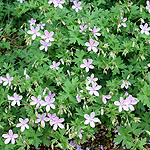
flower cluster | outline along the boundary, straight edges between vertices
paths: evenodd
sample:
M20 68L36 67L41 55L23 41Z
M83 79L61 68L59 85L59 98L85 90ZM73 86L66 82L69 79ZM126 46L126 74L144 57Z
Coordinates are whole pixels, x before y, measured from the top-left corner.
M43 35L39 32L41 27L41 29L44 29L45 23L37 24L37 27L34 27L34 26L36 22L36 19L35 21L32 17L30 21L29 19L30 26L30 30L26 32L29 34L32 34L32 40L35 40L37 36L39 36L43 39L45 40L43 41L44 40L40 40L40 42L42 45L41 47L40 45L40 50L44 50L43 49L47 52L48 51L48 47L52 45L52 43L50 42L54 41L54 38L52 37L54 34L55 33L51 31L50 33L46 30L44 31L44 35Z
M126 111L130 111L128 110L134 111L134 109L133 105L137 104L138 102L139 101L134 99L136 98L132 97L132 95L130 95L125 99L122 97L120 97L120 103L119 101L115 101L114 104L117 106L119 106L119 112L123 111L121 110L124 109Z

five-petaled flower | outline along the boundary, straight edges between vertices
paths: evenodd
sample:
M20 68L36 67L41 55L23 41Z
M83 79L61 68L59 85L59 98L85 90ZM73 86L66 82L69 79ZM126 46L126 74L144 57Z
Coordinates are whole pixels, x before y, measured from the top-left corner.
M8 100L12 100L14 101L10 104L13 106L15 106L17 104L19 107L20 105L20 101L23 97L22 96L18 96L17 93L14 93L14 97L12 97L8 95Z
M37 31L41 30L40 29L39 27L33 28L35 27L31 26L30 27L31 30L27 31L28 34L33 34L32 37L33 40L35 40L36 36L41 36L41 33Z
M46 111L49 112L50 108L55 109L55 105L53 103L55 100L55 98L51 98L48 96L46 96L45 99L45 104L43 105L46 105Z
M15 144L15 138L18 138L18 134L13 134L13 131L11 130L9 130L8 134L3 134L2 136L3 138L7 138L4 143L7 144L11 141L12 144Z
M95 123L93 122L99 122L101 121L97 118L94 118L95 114L93 111L90 115L86 114L85 113L84 118L88 119L83 123L85 124L89 124L90 122L90 125L93 129L95 127Z
M122 83L121 88L125 88L124 87L127 89L129 88L127 87L131 85L132 84L128 81L124 81L123 79L123 85Z
M90 42L86 42L85 45L88 46L87 50L90 51L91 51L91 49L95 52L97 52L99 50L95 47L99 45L99 42L95 41L95 43L93 39L90 39Z
M63 8L62 4L65 3L65 0L49 0L48 4L49 4L53 3L54 5L54 7L58 7L62 9Z
M8 84L10 86L13 79L13 77L9 77L11 76L7 73L6 75L6 79L5 77L1 77L1 80L4 81L3 86L6 86Z
M91 82L92 84L97 81L98 81L98 78L94 78L94 74L92 73L90 78L88 75L87 80L88 81L87 84L88 86Z
M92 83L92 87L87 86L86 89L91 91L88 93L91 95L95 94L93 95L98 96L99 96L99 93L96 91L102 88L102 86L101 85L97 85L97 83Z
M41 122L41 126L44 127L45 127L45 122L44 121L46 121L46 122L49 121L49 118L46 117L46 113L41 114L43 115L38 114L37 117L39 118L34 122L37 123Z
M40 105L44 106L45 104L45 103L42 99L41 101L41 96L40 94L37 98L33 96L31 96L31 99L34 101L30 102L30 105L34 105L37 104L36 107L37 109Z
M80 65L81 68L85 68L86 72L90 71L89 70L89 68L92 69L94 69L94 66L90 64L94 61L92 59L88 59L88 61L85 59L83 59L83 63L85 63Z
M54 38L52 37L54 34L54 32L50 32L50 33L46 30L44 31L45 35L41 35L42 40L43 39L46 39L46 42L53 41L54 41Z
M48 114L48 119L51 126L53 125L54 118L56 117L56 113L55 112L52 116L49 112Z
M146 2L147 4L146 8L149 12L150 14L150 2L148 1Z
M48 47L52 45L52 43L48 43L47 41L40 40L40 42L42 45L41 47L40 45L40 50L46 49L45 50L47 53Z
M58 70L60 68L58 67L60 64L60 62L56 63L55 61L51 62L54 64L50 66L51 69L55 69Z
M40 23L42 24L37 24L37 28L38 27L42 29L44 29L45 23Z
M147 35L149 35L150 27L149 28L147 23L146 22L144 26L142 25L140 25L141 30L142 28L141 32L142 34L145 33Z
M78 31L83 34L86 34L82 32L85 31L86 33L87 25L84 26L80 25L80 29L82 29Z
M126 27L126 23L125 23L127 20L127 18L125 18L121 17L121 23L118 24L118 28L122 27L120 26Z
M27 117L24 121L22 118L19 118L20 123L17 124L16 127L21 127L21 132L22 132L26 129L24 128L29 129L29 126L27 124L29 120Z
M51 124L55 126L53 126L54 131L55 129L56 131L59 126L61 129L64 128L64 125L61 123L64 122L64 118L60 118L60 119L57 117L56 117L52 120Z
M82 10L82 7L80 6L81 4L81 2L73 1L74 5L72 6L73 10L74 8L77 13L79 11L77 10Z
M106 104L107 102L106 98L107 99L111 99L111 96L109 95L103 95L102 98L103 103Z
M30 23L30 26L35 25L36 21L36 19L35 21L32 17L31 20L27 21Z
M101 28L96 28L96 26L94 26L93 31L90 27L89 30L93 32L95 38L96 37L102 35L99 33L97 33L100 29Z
M120 97L120 102L118 101L116 101L113 103L117 106L119 106L119 112L121 112L123 107L125 106L123 97Z

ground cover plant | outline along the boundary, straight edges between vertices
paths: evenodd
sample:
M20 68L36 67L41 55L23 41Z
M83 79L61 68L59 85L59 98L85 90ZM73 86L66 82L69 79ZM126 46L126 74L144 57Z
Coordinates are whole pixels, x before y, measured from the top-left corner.
M87 141L96 139L96 135L100 134L98 128L106 130L100 136L105 136L111 140L113 144L111 148L106 148L106 143L102 142L96 149L119 149L144 150L149 149L150 139L150 36L150 1L139 0L137 1L132 0L122 1L118 0L114 1L106 0L88 0L84 1L74 0L0 0L0 100L0 149L5 150L19 150L37 148L41 146L53 149L57 147L63 150L84 149L88 150L93 149L91 145L83 146Z

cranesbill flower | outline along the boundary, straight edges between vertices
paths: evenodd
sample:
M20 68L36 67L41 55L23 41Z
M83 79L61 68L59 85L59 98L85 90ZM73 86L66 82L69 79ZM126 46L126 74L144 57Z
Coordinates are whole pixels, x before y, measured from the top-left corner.
M54 7L58 7L62 9L63 8L62 4L65 3L65 0L54 0L53 3L54 3Z
M40 29L39 27L33 28L35 27L31 26L30 27L31 30L27 31L28 34L33 34L32 37L33 40L35 40L36 36L41 36L41 33L37 31L41 30Z
M92 95L94 94L95 96L99 96L99 93L96 91L102 88L102 86L100 85L96 85L98 84L94 83L93 82L92 87L88 87L90 86L86 87L87 90L90 90L89 94Z
M88 119L83 123L85 124L89 124L90 122L90 125L93 129L95 127L95 123L93 122L99 122L101 121L97 118L94 118L95 114L93 111L90 115L86 114L85 113L84 118Z
M89 30L93 32L95 38L96 37L102 35L99 33L97 33L100 29L101 28L96 28L96 26L94 26L93 31L90 27Z
M141 30L142 28L141 32L142 34L145 33L147 35L149 35L150 27L149 28L147 23L146 22L144 26L142 25L140 25Z
M40 46L40 50L46 49L45 50L47 53L48 47L52 45L52 43L49 43L45 41L41 40L40 39L40 44L41 42L42 46Z
M51 98L48 96L46 96L45 99L46 111L49 112L50 108L55 109L55 105L53 103L55 100L55 98Z
M53 41L54 41L54 38L52 37L54 34L54 32L50 32L50 33L46 30L44 31L45 35L41 35L42 40L43 39L46 39L46 42Z
M120 97L120 103L119 101L115 101L114 104L117 106L119 106L119 112L121 112L123 107L124 107L124 101L123 97Z
M122 107L124 108L124 110L128 111L130 109L132 111L134 111L135 110L133 106L131 105L134 105L138 103L138 101L133 98L132 95L130 95L125 99L124 104L126 106Z
M51 69L55 69L58 70L60 68L58 67L60 64L60 62L56 63L55 61L51 62L54 64L50 66Z
M79 11L77 10L82 10L82 7L80 6L81 4L81 2L79 2L73 1L74 5L72 6L73 10L74 8L77 13Z
M41 126L44 127L45 127L45 122L44 121L46 121L46 122L49 121L49 118L46 117L46 113L41 114L43 115L38 114L37 117L39 118L34 122L37 123L41 122Z
M4 81L3 86L6 86L8 84L10 86L13 79L13 77L9 77L11 76L7 73L6 75L6 79L5 77L1 77L2 80Z
M80 67L83 68L87 68L85 69L87 73L89 71L89 67L91 69L94 69L94 66L90 64L94 61L92 59L88 59L88 61L85 59L83 59L83 63L85 64L81 64Z
M14 97L12 97L8 95L8 100L12 100L14 101L10 104L13 106L15 106L17 104L19 107L20 105L20 101L23 97L22 96L18 96L17 93L14 93Z
M82 32L85 31L86 33L87 25L84 26L80 25L80 29L82 29L78 31L83 34L86 34Z
M52 122L53 126L54 124L53 129L56 130L57 130L58 127L62 128L60 129L64 128L64 125L61 123L64 122L64 118L60 118L60 119L57 117L55 117Z
M56 117L56 113L55 112L52 116L49 112L48 114L48 119L51 126L53 125L54 118Z
M103 103L106 104L107 102L106 98L107 99L111 99L111 96L109 95L103 95L102 98Z
M118 28L122 26L125 27L126 27L126 23L125 23L127 19L128 18L125 18L121 17L121 22L123 22L118 24Z
M3 138L7 138L4 143L7 144L11 141L12 144L15 144L15 138L18 138L18 134L13 134L13 131L11 130L9 130L8 134L3 134L2 136Z
M98 78L94 78L94 74L91 74L91 77L88 76L87 79L88 83L87 84L88 86L91 82L92 84L97 81L98 81Z
M124 88L124 86L127 90L128 88L128 86L132 84L128 81L123 81L123 85L122 83L121 88Z
M147 4L146 8L149 12L150 14L150 2L148 1L146 2Z
M16 127L21 127L21 132L22 132L26 129L24 128L29 129L29 126L27 124L29 120L27 117L24 121L22 118L19 118L20 123L17 124Z
M30 102L30 105L34 105L37 104L36 107L37 109L40 105L44 106L45 104L45 103L42 99L41 101L41 96L40 94L37 98L33 96L31 96L31 99L34 101Z
M30 23L30 26L35 25L36 21L36 19L35 21L32 17L31 20L27 21Z
M86 50L91 51L91 49L95 52L97 52L98 51L96 47L97 46L99 45L99 42L95 41L95 43L93 39L90 39L90 42L86 42L85 45L88 46L88 49Z
M41 24L43 23L39 24L37 24L37 28L38 27L42 29L44 29L45 23Z

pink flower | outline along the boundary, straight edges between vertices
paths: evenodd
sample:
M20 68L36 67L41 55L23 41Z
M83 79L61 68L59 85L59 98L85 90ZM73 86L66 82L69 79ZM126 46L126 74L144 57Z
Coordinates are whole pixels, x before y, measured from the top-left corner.
M43 107L45 104L46 103L42 100L41 99L41 95L39 95L38 98L36 98L33 96L31 96L31 99L34 101L30 102L30 105L34 105L37 104L36 107L37 109L40 105L40 103Z
M41 24L43 23L39 24L37 24L37 28L38 27L42 29L44 29L45 23Z
M3 134L2 136L3 138L7 138L4 143L7 144L11 141L12 144L15 144L15 138L18 138L18 134L13 134L13 131L11 130L9 130L8 134Z
M17 124L16 127L21 127L21 132L22 132L26 129L24 128L29 129L29 126L27 124L29 120L27 117L24 121L22 118L19 118L20 123Z
M54 6L54 7L58 7L62 9L63 8L62 4L65 3L65 0L53 0Z
M85 124L89 124L90 122L90 125L93 129L95 127L95 123L93 122L99 122L101 121L97 118L94 118L95 114L93 111L90 115L86 114L85 113L84 118L88 119L83 123Z
M101 28L96 28L96 26L94 26L93 31L90 27L89 30L93 32L95 38L96 37L102 35L99 33L97 33L100 29Z
M54 38L52 37L54 34L54 32L50 32L50 33L46 30L44 31L45 35L41 35L42 40L43 39L46 39L46 42L53 41L54 41Z
M26 74L25 76L28 81L30 78L30 76Z
M51 126L53 125L54 118L56 117L56 113L55 112L52 116L49 112L48 114L48 119Z
M49 112L50 108L55 109L55 105L53 103L55 100L55 98L51 98L48 96L46 96L45 99L46 103L45 101L46 109L46 111Z
M128 81L123 81L123 85L122 83L121 88L124 88L124 86L127 90L128 88L128 86L132 84Z
M94 74L91 74L91 77L88 76L87 78L88 82L87 84L89 85L91 82L92 84L97 81L98 81L98 78L94 78Z
M46 49L44 50L47 52L49 46L53 45L52 44L42 40L40 40L40 42L42 45L41 47L40 45L40 50Z
M119 106L119 112L121 112L123 107L124 107L124 101L123 97L120 97L120 102L116 101L113 103L117 106Z
M39 27L33 28L35 27L31 26L30 27L31 30L27 31L28 34L33 34L32 37L33 40L35 40L36 36L41 36L41 33L37 31L41 30L40 29Z
M102 98L103 103L106 104L107 102L106 98L107 99L111 99L111 96L109 95L103 95Z
M118 24L118 28L122 26L125 27L126 27L126 23L125 23L127 19L128 18L125 18L121 17L121 22L123 22Z
M58 67L60 64L60 62L56 63L57 62L53 61L53 65L50 66L51 69L55 69L58 70L60 68Z
M82 10L82 7L80 6L81 4L81 2L78 2L74 1L73 3L75 4L72 6L73 10L74 8L77 13L79 11L77 10Z
M95 52L97 52L98 51L96 47L97 46L99 45L99 42L96 41L95 43L93 39L90 39L90 43L88 42L85 43L86 46L88 46L88 50L87 48L88 52L92 50L91 49Z
M98 84L94 83L93 82L92 87L88 87L90 86L86 87L87 90L90 90L89 94L92 95L94 94L95 96L99 96L99 93L96 91L102 88L102 86L100 85L96 85Z
M8 95L8 100L12 100L14 101L10 104L13 106L15 106L17 104L19 107L20 105L20 101L23 97L22 96L18 96L17 93L14 93L14 97L12 97Z
M44 121L46 121L46 122L49 121L49 118L46 117L46 113L41 114L43 115L38 114L37 117L39 118L34 122L37 123L41 122L41 126L44 127L45 127L45 122Z
M138 103L138 101L133 98L132 95L129 95L124 102L125 107L124 105L124 110L128 111L130 109L132 111L134 111L135 110L133 106L131 105L134 105Z
M83 63L85 64L81 64L80 67L83 68L87 68L85 69L87 73L89 71L89 67L91 69L94 69L94 66L90 64L94 61L92 59L88 59L88 61L85 59L83 59Z
M150 14L150 2L148 1L146 2L147 4L146 8L149 12Z
M36 21L36 19L35 21L32 17L31 20L27 21L30 23L30 26L35 25Z
M147 35L149 35L150 27L149 28L147 23L146 22L144 26L142 25L140 25L141 30L142 28L141 32L142 34L145 33Z
M87 25L84 26L80 25L80 29L82 29L78 31L83 34L86 34L82 32L85 31L86 33Z
M8 84L10 86L13 79L13 77L9 77L11 76L7 73L6 75L6 79L5 77L1 77L1 80L4 81L3 86L6 86Z
M64 125L61 123L64 122L64 118L60 118L60 119L57 117L55 117L52 122L51 124L55 126L53 126L54 131L55 129L56 131L59 126L61 129L64 128Z

